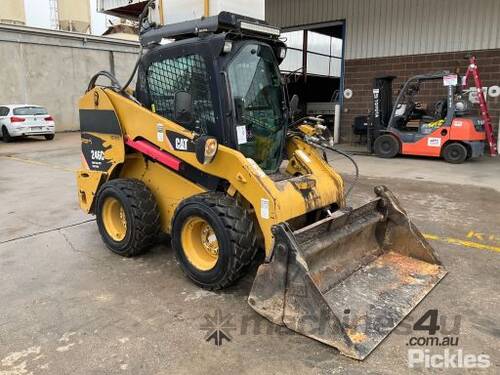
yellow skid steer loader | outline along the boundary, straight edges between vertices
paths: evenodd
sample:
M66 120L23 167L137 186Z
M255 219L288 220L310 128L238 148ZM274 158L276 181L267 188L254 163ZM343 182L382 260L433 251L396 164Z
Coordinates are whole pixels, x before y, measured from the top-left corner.
M434 251L411 221L394 196L384 186L376 187L376 200L354 210L346 208L343 180L327 162L325 149L331 148L329 134L318 118L307 118L290 124L290 115L297 106L297 97L289 101L278 67L286 53L286 46L279 38L280 30L258 20L224 12L216 16L160 27L152 27L141 14L141 53L132 77L137 74L136 90L127 89L132 79L122 87L111 73L101 72L93 77L79 105L82 149L82 166L77 175L80 206L85 212L96 215L98 228L106 246L121 256L135 256L145 251L157 241L160 233L169 233L180 266L190 279L203 288L216 289L227 287L244 274L259 249L265 252L265 261L259 268L248 300L252 308L271 321L337 348L344 354L357 359L364 359L446 274ZM107 85L96 85L98 78L104 76L111 82Z

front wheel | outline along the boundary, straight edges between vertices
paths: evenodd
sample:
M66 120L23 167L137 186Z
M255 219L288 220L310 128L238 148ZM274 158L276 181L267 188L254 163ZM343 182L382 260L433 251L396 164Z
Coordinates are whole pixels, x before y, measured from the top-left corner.
M460 143L454 142L448 144L444 147L442 155L445 160L449 163L458 164L463 163L467 158L468 153L466 147Z
M115 179L105 183L100 189L97 198L96 219L100 234L107 247L116 254L127 257L138 255L148 250L157 240L160 230L160 217L158 205L153 195L147 186L141 181L133 179Z
M49 140L53 140L55 138L55 134L47 134L43 136L46 138L44 139Z
M230 285L244 274L245 266L251 262L256 252L256 240L254 228L254 223L249 214L235 199L217 191L194 196L183 201L176 210L172 230L172 244L181 267L185 274L196 284L206 289L220 289Z
M384 158L392 158L396 156L399 152L399 143L397 139L393 135L389 134L383 134L376 139L374 143L374 151L377 156Z

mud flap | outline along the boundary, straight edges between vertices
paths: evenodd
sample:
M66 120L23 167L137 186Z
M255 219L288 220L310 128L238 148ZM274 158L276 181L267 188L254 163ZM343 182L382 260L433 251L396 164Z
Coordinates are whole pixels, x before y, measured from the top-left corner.
M259 313L271 321L336 348L345 355L362 360L383 340L447 273L433 249L414 225L391 192L382 185L374 189L379 198L355 210L330 217L293 232L285 222L274 227L275 245L272 260L259 267L249 298L249 304Z

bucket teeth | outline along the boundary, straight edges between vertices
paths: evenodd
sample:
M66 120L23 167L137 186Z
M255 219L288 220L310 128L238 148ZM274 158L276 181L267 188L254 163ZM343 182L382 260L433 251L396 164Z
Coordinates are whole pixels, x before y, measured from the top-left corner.
M272 260L259 267L248 302L257 312L273 322L334 347L347 356L362 360L384 339L445 275L446 271L432 248L414 225L391 192L382 186L376 188L377 199L357 209L319 222L293 232L285 222L274 227L275 247Z

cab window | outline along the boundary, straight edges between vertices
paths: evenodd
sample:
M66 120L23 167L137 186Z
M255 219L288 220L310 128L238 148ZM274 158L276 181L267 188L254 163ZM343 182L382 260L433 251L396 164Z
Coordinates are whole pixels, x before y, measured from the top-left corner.
M245 156L253 159L266 172L273 173L278 169L281 161L284 138L286 130L286 121L283 110L284 100L279 71L272 49L266 45L254 43L248 43L238 51L228 66L227 70L229 77L231 92L234 102L235 111L237 116L238 126L243 128L246 135L242 141L238 141L240 150Z
M215 125L215 115L209 85L209 76L205 62L202 56L195 54L154 62L150 65L147 71L147 82L152 106L157 113L169 119L174 120L174 98L176 93L180 91L184 91L191 94L193 102L193 110L194 120L192 124L186 127L191 130L206 134Z

